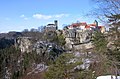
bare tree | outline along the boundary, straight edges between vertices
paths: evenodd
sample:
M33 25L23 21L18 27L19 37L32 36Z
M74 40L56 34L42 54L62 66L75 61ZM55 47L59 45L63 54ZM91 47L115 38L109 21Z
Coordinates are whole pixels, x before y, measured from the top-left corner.
M98 18L102 21L107 20L106 18L106 14L107 16L116 15L120 14L120 0L92 0L90 1L94 2L97 7L94 9L93 8L92 15L93 15Z

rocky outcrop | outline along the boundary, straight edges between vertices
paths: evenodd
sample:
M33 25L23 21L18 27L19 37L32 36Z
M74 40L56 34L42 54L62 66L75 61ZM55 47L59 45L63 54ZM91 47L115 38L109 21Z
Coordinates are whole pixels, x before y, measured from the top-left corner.
M87 43L75 45L73 45L73 49L78 50L82 50L89 49L93 48L93 46L92 42L89 42Z
M65 51L60 47L53 43L48 42L44 41L39 41L37 42L33 45L33 51L34 51L38 54L43 57L47 57L47 59L52 59L53 60L57 57L62 53Z
M92 36L92 31L88 30L72 29L66 29L65 31L64 29L64 34L67 48L71 49L74 48L76 50L86 48L84 49L89 49L93 47L91 42Z
M27 53L32 51L32 40L31 39L33 38L29 37L18 37L15 42L17 42L15 44L17 48L19 48L21 51L21 53L27 52Z
M21 51L21 53L28 52L26 53L32 52L36 52L39 56L44 57L46 57L48 59L53 59L53 60L57 57L62 53L64 52L63 48L58 46L57 44L56 46L56 44L44 41L37 41L36 43L32 43L32 38L30 37L20 37L16 39L16 44L15 44L17 48L19 48Z

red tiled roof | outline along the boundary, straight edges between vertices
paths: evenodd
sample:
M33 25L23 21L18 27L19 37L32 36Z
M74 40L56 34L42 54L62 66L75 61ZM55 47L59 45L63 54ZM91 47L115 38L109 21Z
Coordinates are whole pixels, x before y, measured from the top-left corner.
M76 27L85 26L88 24L85 22L81 22L83 23L74 23L70 26Z
M87 24L86 22L83 22L79 23L74 23L68 26L68 28L72 28L77 27L85 26L85 28L90 28L91 26L96 27L96 24ZM99 29L105 26L98 26Z
M90 26L86 25L85 28L90 28Z
M90 26L96 26L96 24L87 24Z
M81 24L79 23L73 23L72 25L73 27L77 27Z

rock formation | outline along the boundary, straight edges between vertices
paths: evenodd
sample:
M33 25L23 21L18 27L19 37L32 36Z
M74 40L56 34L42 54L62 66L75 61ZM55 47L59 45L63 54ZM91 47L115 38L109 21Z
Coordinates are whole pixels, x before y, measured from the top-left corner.
M32 45L31 37L18 37L16 40L16 44L15 42L16 47L20 49L21 51L21 53L27 52L27 53L32 51L31 47Z
M74 48L75 50L84 49L82 48L89 49L93 47L91 42L92 36L92 31L90 30L86 30L72 29L66 29L65 31L64 29L64 34L66 42L66 47L67 45L68 49L70 49Z

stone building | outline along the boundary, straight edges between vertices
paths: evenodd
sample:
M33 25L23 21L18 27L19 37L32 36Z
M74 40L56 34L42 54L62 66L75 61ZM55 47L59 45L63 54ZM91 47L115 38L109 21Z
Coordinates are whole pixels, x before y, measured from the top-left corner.
M99 26L97 21L95 19L94 23L90 24L88 24L85 22L72 23L71 25L65 26L69 29L74 29L85 30L98 31L102 32L103 34L105 31L105 27L103 26Z
M44 29L46 31L44 32L55 31L58 29L58 21L56 20L55 19L54 24L47 24Z

